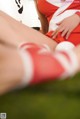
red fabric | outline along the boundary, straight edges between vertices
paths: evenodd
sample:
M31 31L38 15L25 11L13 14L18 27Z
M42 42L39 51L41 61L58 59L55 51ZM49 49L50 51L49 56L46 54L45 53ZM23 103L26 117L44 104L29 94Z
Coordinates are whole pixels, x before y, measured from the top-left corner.
M47 17L48 21L50 21L50 19L51 19L53 15L59 7L56 6L49 3L45 0L38 0L38 5L39 11ZM80 0L74 0L74 1L66 10L72 9L76 9L80 10ZM80 16L80 13L79 14Z
M80 16L80 12L76 12L76 14Z
M74 9L80 10L80 0L74 0L74 2L65 10Z
M33 63L33 67L31 68L34 68L34 74L33 78L30 83L30 85L34 84L41 83L49 81L55 80L61 76L66 72L62 65L58 60L59 59L56 59L54 55L49 52L46 52L40 53L40 49L41 51L43 47L42 48L34 44L31 44L32 47L26 47L28 46L26 42L26 44L23 44L20 48L24 49L25 46L25 51L29 52L30 56L31 55ZM69 63L70 65L71 61L67 53L63 52L56 52L62 55L64 56L62 57L65 57ZM26 68L28 68L27 66Z
M39 11L47 17L47 18L49 22L55 12L58 8L58 7L53 5L49 3L45 0L38 0L38 7Z
M76 27L70 35L68 39L68 41L72 42L75 46L76 45L80 44L80 25L77 26L79 27Z

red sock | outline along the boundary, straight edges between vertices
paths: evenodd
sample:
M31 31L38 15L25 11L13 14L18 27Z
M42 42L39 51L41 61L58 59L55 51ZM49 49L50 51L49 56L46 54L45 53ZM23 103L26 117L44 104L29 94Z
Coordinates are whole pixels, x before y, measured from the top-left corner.
M25 43L27 44L23 44L20 49L20 53L21 51L23 55L24 54L22 57L23 63L24 61L25 77L24 81L22 81L23 83L31 85L32 84L34 84L46 82L52 80L56 80L58 78L65 78L69 76L71 76L75 74L79 67L76 55L75 54L73 51L68 52L66 51L56 52L53 54L49 52L47 48L41 46L40 48L38 45L33 44L29 44Z

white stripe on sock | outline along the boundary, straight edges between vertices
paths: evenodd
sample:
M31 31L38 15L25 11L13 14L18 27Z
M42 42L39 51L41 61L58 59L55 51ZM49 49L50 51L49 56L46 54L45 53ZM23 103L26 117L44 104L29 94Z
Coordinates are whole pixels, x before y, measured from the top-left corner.
M75 55L74 51L70 50L71 51L65 51L68 55L71 61L70 60L70 64L67 58L62 54L58 53L57 52L54 56L60 63L65 70L65 71L61 76L60 78L64 78L63 79L69 76L71 76L76 75L74 74L78 71L79 65L76 54Z
M32 58L28 51L27 51L20 49L18 50L20 51L18 51L21 57L23 63L24 71L25 71L24 76L21 83L20 82L19 88L24 87L30 83L30 82L33 78L34 72L34 68Z

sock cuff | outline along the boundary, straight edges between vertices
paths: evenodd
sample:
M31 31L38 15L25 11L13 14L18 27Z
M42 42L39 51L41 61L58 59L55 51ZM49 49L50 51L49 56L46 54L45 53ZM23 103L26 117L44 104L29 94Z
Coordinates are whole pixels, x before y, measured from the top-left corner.
M21 49L18 49L18 52L22 60L24 70L24 74L23 78L20 83L19 86L19 88L22 88L28 86L26 85L30 85L29 84L33 78L34 72L34 68L32 58L29 52Z

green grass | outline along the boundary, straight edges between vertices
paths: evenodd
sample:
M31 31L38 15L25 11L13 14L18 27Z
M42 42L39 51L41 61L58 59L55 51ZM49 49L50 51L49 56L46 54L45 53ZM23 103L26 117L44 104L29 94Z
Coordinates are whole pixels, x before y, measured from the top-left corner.
M79 74L73 78L69 80L58 81L49 83L36 86L26 88L26 89L21 90L12 92L7 94L0 97L0 112L6 112L7 114L7 119L80 119L80 78Z

